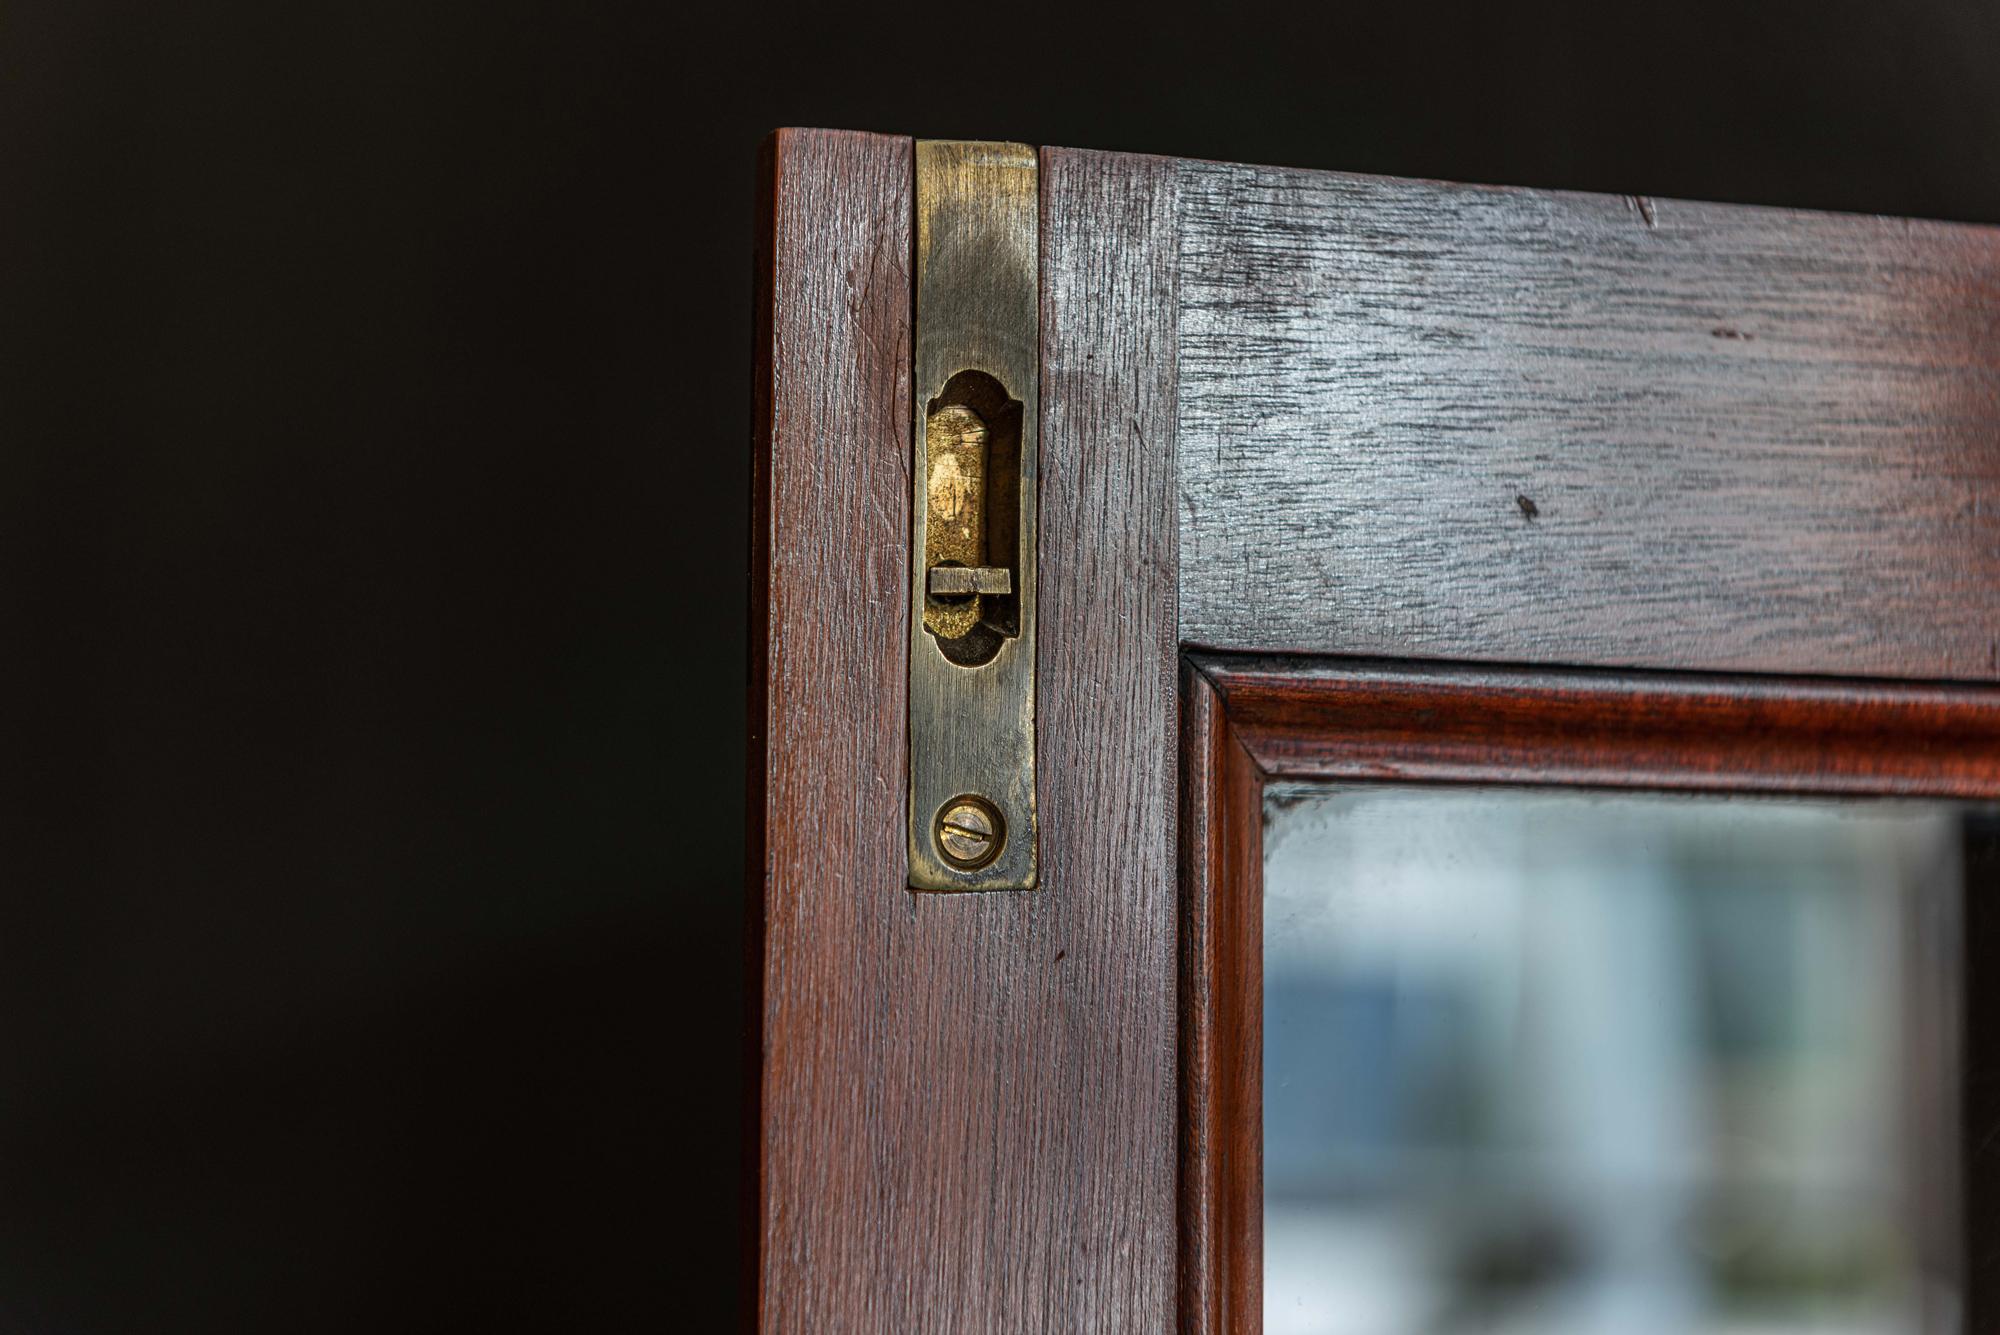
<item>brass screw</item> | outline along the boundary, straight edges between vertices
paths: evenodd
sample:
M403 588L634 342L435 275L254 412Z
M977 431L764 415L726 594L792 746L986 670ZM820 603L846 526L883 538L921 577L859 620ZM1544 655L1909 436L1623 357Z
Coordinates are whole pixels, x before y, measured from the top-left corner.
M1004 841L1004 823L994 807L983 799L969 795L952 799L940 811L936 820L935 837L940 852L945 861L958 870L972 871L987 865L996 857Z

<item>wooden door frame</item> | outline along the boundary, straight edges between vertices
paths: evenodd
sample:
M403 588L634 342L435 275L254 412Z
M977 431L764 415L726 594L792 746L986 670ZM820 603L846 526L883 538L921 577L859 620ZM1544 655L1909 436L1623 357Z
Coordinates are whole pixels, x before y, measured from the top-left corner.
M1840 738L1877 741L1913 784L1954 744L1917 702L1878 728L1894 683L2000 680L1999 230L1425 183L1043 148L1038 714L1042 885L1031 892L926 897L903 886L911 410L911 140L801 129L768 144L759 210L758 422L753 490L750 799L752 1057L750 1265L763 1330L1242 1329L1249 1277L1216 1269L1253 1221L1212 1195L1183 1213L1182 1183L1243 1181L1245 1064L1257 1038L1213 1020L1215 971L1183 1025L1181 967L1248 929L1211 895L1183 916L1182 871L1245 874L1253 790L1279 736L1244 683L1198 655L1283 653L1521 665L1543 683L1577 669L1866 678ZM1598 711L1599 750L1655 753L1659 774L1700 772ZM1709 767L1757 760L1749 727ZM1985 784L1991 751L1954 761ZM1370 763L1414 763L1392 737ZM1209 841L1183 863L1182 823Z
M1021 893L914 895L903 882L911 439L911 140L809 129L779 132L767 147L760 227L759 429L753 498L750 807L754 1062L752 1254L758 1325L765 1330L1158 1330L1174 1311L1178 1094L1175 951L1178 657L1174 452L1173 163L1043 149L1038 746L1041 889Z
M1475 666L1361 659L1192 655L1183 671L1181 995L1182 999L1181 1330L1208 1335L1259 1329L1262 1307L1263 797L1268 781L1428 783L1829 796L2000 799L2000 687L1895 682ZM1979 1088L1961 1126L1968 1255L1990 1250L1997 1161L1982 1129L1993 1125L1992 1092ZM1982 1072L2000 1066L2000 1032L1982 1024L1965 1036L1966 1068ZM1990 1267L1967 1275L1968 1318L1999 1311Z

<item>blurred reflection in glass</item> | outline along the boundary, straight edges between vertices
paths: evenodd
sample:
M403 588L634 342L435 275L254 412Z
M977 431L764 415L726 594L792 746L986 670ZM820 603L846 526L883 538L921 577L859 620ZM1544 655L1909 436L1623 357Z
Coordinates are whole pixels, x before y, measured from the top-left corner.
M1534 790L1278 787L1267 799L1265 917L1265 1304L1269 1335L1488 1332L1498 1335L1927 1335L1956 1329L1957 919L1967 815L1953 804L1599 795Z

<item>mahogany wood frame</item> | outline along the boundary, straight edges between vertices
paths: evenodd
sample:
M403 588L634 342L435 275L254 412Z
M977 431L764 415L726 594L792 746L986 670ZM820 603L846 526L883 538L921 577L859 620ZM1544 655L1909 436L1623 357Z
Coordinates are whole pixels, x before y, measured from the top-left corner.
M749 822L752 1078L748 1228L754 1322L764 1330L1254 1329L1254 1090L1259 1037L1228 1004L1255 989L1256 900L1214 891L1254 872L1265 773L1988 793L1996 736L1984 686L2000 677L2000 229L1371 178L1044 147L1040 155L1042 364L1038 714L1042 887L1027 893L912 895L903 884L911 415L911 140L892 136L790 129L769 143L759 208L758 402L751 563ZM1979 1226L1999 1136L1969 1161L1980 1302L2000 1230ZM1968 1116L2000 1128L2000 1063L1969 1073ZM1280 653L1389 661L1215 658ZM1972 950L2000 933L1972 919Z
M909 544L911 140L831 131L781 131L768 147L760 223L759 433L753 498L749 893L755 1078L749 1250L759 1328L774 1331L1157 1330L1172 1324L1176 1258L1175 840L1177 665L1173 430L1173 175L1170 161L1044 149L1038 719L1042 888L1028 893L913 895L904 879Z
M1371 660L1293 659L1193 655L1183 673L1182 970L1181 1329L1210 1335L1259 1329L1262 1303L1262 979L1263 789L1271 779L1463 783L1896 797L2000 798L2000 688L1850 681L1475 667ZM1996 1124L1990 1089L1969 1087L1965 1119L1967 1254L1983 1255L1992 1244L1995 1157L1984 1130ZM1969 1266L1968 1331L1999 1309L1992 1268ZM2000 1066L2000 1034L1981 1025L1967 1047L1975 1074Z

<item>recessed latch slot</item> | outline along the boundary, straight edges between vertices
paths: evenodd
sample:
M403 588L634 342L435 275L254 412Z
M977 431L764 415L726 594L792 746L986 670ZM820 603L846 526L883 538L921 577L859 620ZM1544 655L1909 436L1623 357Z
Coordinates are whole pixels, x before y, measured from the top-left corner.
M924 624L948 659L961 666L979 666L992 661L1003 641L1020 632L1019 563L1019 468L1022 408L990 374L970 369L954 376L928 408L925 427L927 511Z

